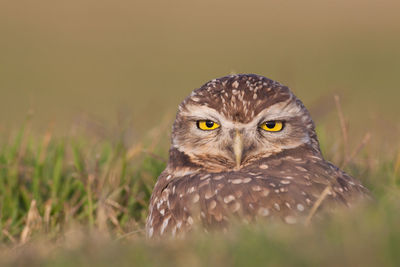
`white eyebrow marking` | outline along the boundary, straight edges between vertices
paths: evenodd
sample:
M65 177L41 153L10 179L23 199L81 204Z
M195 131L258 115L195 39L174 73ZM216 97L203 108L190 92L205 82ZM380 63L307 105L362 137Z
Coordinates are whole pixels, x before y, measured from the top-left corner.
M209 118L224 118L225 120L229 120L226 118L214 109L203 105L187 105L184 107L188 110L184 110L180 113L184 116L188 116L202 118L206 119Z
M235 122L225 116L214 109L206 106L200 105L196 105L190 104L185 107L187 109L180 112L184 116L188 116L201 118L206 119L216 119L219 123L225 127L230 128L242 128L254 126L258 126L259 121L263 118L265 120L278 120L276 119L291 117L297 115L302 111L301 107L297 105L295 101L293 101L293 96L285 101L280 102L268 107L262 111L248 123Z

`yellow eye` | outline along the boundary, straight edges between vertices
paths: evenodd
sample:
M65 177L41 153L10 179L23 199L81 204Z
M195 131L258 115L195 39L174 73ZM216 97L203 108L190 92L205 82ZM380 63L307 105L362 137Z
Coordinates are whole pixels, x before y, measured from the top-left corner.
M213 130L219 128L220 126L219 124L210 120L200 120L198 121L197 122L197 126L199 129L207 131L208 130Z
M281 121L267 121L263 123L260 126L262 129L271 132L277 132L282 130L283 128L283 122Z

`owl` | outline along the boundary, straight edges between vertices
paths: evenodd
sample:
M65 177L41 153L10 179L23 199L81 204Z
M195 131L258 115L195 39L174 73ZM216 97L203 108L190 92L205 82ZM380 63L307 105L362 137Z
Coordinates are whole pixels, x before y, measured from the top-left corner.
M324 159L321 153L314 125L309 113L302 103L286 86L262 76L251 74L240 74L215 79L195 90L180 104L172 130L172 137L168 164L157 180L150 200L149 213L146 224L147 237L180 236L195 228L201 228L207 231L211 229L227 229L235 219L246 223L257 221L282 221L289 224L303 222L314 208L318 206L318 211L333 206L349 206L355 201L368 195L368 190L357 180L351 177ZM316 205L325 191L326 196L323 202Z

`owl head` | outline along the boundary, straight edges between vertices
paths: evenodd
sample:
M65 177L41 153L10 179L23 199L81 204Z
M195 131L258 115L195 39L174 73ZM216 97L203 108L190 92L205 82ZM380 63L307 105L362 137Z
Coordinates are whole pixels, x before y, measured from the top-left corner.
M186 168L192 171L196 169L205 169L210 172L233 171L238 170L261 158L269 157L281 152L303 146L310 148L320 156L320 151L314 125L309 113L300 100L285 86L262 76L251 74L241 74L228 76L210 81L194 91L181 103L173 126L171 147L168 168L184 170Z

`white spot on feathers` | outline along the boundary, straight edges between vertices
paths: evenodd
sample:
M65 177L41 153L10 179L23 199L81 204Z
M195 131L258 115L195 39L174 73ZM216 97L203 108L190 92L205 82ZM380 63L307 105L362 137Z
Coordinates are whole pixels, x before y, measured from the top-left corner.
M294 224L297 223L297 219L295 217L291 216L286 216L284 219L286 223L290 224Z
M279 204L275 203L274 204L274 208L278 211L280 211L280 208Z
M230 181L232 182L230 183L235 184L239 184L243 183L243 179L235 179Z
M304 206L303 205L299 203L298 205L297 203L297 209L300 211L304 211Z
M232 212L237 212L240 208L240 203L239 202L235 202L231 207Z
M258 167L261 169L267 169L270 167L268 165L264 164L263 164Z
M234 200L235 200L235 197L233 195L229 195L225 197L224 198L224 202L228 204L229 203Z
M166 217L164 220L160 229L160 233L161 235L163 234L165 230L168 225L168 224L170 217Z
M234 81L232 84L233 89L234 88L238 88L239 84L238 81Z
M258 213L259 215L264 216L268 216L269 214L269 210L266 208L259 208Z
M198 202L199 198L200 198L199 195L200 194L195 194L193 197L192 202L194 203Z
M213 210L216 206L216 204L217 204L215 200L213 200L209 203L208 208L209 210Z
M155 228L151 227L148 232L148 236L151 237L153 236L154 229Z
M261 195L265 197L268 196L270 191L268 189L264 189L261 194Z
M243 183L248 183L253 180L252 179L252 178L244 178L243 181Z
M256 186L252 186L252 190L258 192L256 191L261 191L261 187L258 185L254 185Z

